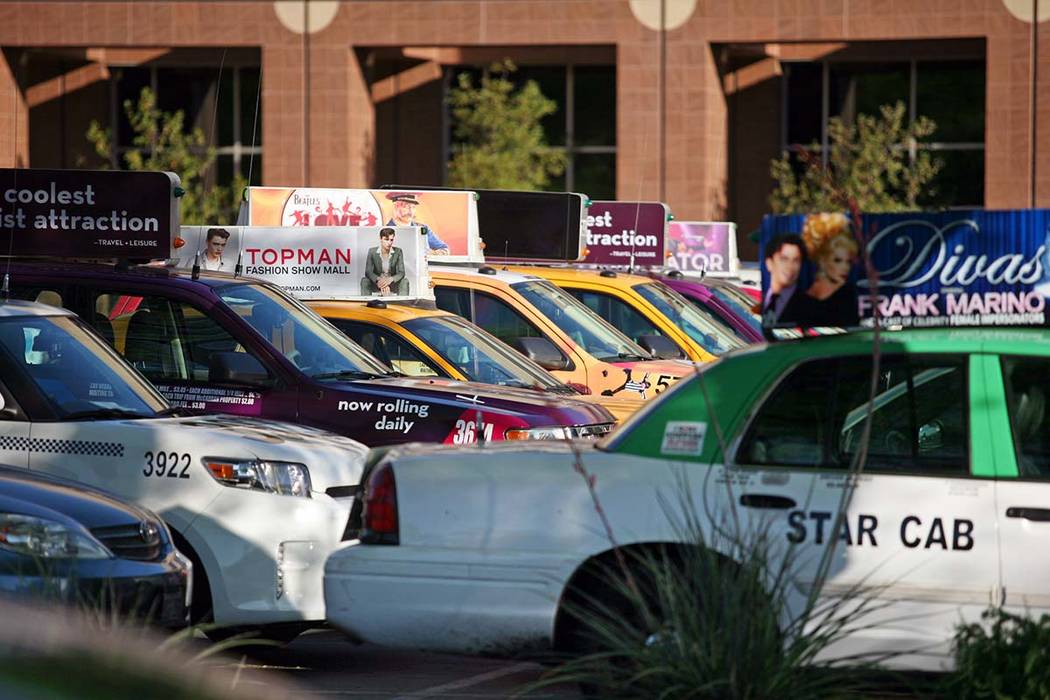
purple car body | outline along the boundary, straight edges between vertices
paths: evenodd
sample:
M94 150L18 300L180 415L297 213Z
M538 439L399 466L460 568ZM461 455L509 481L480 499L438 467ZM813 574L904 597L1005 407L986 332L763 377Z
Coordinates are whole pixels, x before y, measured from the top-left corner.
M398 376L342 333L275 286L250 278L206 272L195 279L189 272L154 266L135 266L119 271L110 266L75 263L15 263L10 270L12 296L63 306L81 315L175 405L208 412L255 416L309 425L345 435L372 446L413 442L466 443L487 440L599 436L612 428L613 416L600 405L531 390L441 379L419 379Z
M750 343L764 342L760 324L746 309L739 308L727 296L719 294L700 281L682 276L656 273L650 273L650 276L660 280L699 307L707 310L745 342Z

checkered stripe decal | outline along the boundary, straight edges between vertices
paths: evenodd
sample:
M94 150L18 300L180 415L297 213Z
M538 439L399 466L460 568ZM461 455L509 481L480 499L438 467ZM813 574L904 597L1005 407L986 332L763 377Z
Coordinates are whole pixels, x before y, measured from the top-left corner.
M112 457L124 457L124 445L120 443L73 440L0 436L0 450L21 452L26 451L59 454L67 454Z

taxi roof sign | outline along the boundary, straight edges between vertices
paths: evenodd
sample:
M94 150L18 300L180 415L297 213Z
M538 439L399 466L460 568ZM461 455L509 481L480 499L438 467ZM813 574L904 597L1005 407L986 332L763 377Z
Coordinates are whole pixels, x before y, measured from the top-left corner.
M484 240L485 260L504 262L574 262L583 260L587 228L586 219L590 201L584 194L565 192L549 192L477 189L477 211L480 234ZM436 194L447 190L437 187L407 187L400 185L383 185L384 190L396 192L410 191Z
M477 197L474 192L461 190L431 191L415 188L404 188L398 191L334 188L250 187L247 192L247 223L252 226L309 228L337 226L419 226L426 232L428 254L450 262L481 262L483 245L479 231Z
M17 256L146 259L166 257L171 236L179 230L179 212L177 200L178 176L169 172L96 170L0 169L0 242L4 234L9 235L10 254ZM0 253L6 253L4 246L0 243Z
M185 226L179 236L187 245L172 241L172 254L179 268L213 270L242 274L272 282L297 298L316 300L367 300L376 298L386 301L434 300L428 271L426 234L421 227L358 227L324 226L314 228L227 226Z

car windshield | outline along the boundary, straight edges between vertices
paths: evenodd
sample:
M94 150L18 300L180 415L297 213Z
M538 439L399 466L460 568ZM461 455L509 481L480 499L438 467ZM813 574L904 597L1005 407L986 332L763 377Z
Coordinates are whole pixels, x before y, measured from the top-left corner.
M716 321L707 311L700 310L672 289L658 282L634 285L634 289L653 305L677 327L684 331L687 335L709 352L715 355L720 355L744 345L742 341Z
M560 382L545 370L526 359L514 350L483 330L458 317L452 316L438 316L414 319L406 322L402 325L421 339L444 359L461 370L469 380L491 384L529 388L560 393L575 394L571 388Z
M113 349L74 316L36 316L0 319L0 353L2 357L2 373L6 385L17 394L17 387L33 388L54 410L60 419L92 418L145 418L153 416L169 407L164 398Z
M757 315L752 312L750 304L745 304L741 299L739 295L729 292L724 288L720 286L710 286L709 288L713 295L722 301L741 318L745 320L753 329L761 333L762 331L760 319Z
M512 284L513 288L517 291L541 313L548 318L589 354L602 361L652 359L650 354L571 295L547 281L529 281Z
M390 375L392 371L329 323L301 304L270 285L258 284L234 284L215 290L223 302L263 336L266 341L305 374L316 379L354 379Z

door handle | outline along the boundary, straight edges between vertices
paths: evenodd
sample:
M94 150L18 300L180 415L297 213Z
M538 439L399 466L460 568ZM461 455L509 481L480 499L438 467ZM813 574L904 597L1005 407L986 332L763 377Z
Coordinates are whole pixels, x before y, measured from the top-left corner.
M1005 514L1009 518L1020 518L1037 522L1050 522L1050 509L1041 508L1019 507L1008 507Z
M742 506L761 509L787 509L796 507L796 503L793 499L782 496L767 494L741 494L739 501Z

